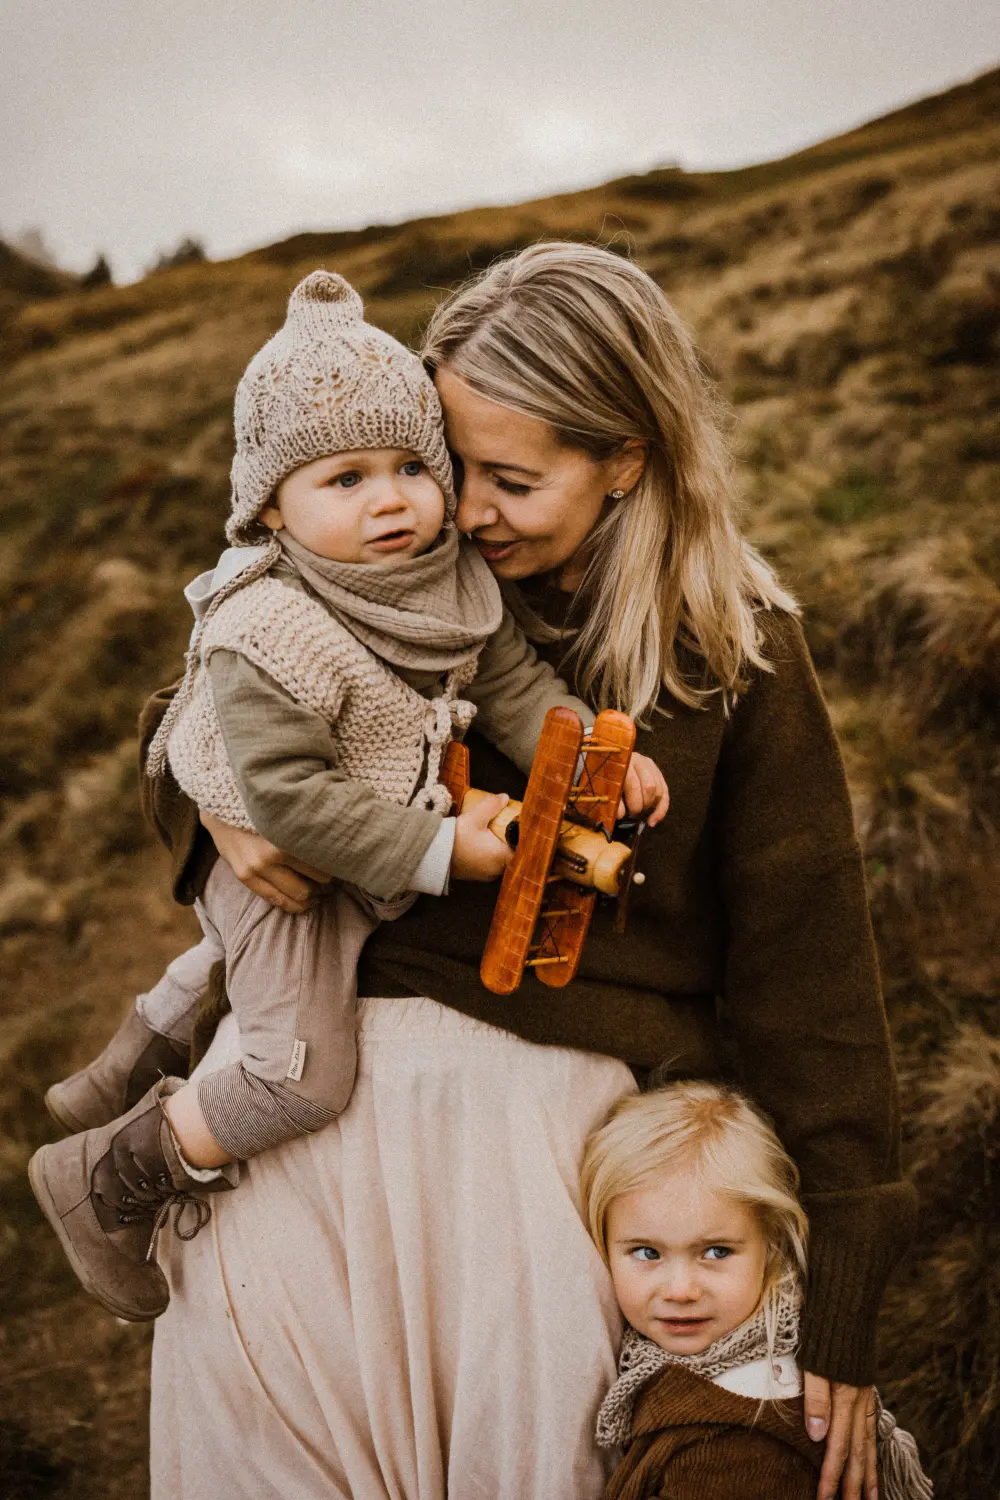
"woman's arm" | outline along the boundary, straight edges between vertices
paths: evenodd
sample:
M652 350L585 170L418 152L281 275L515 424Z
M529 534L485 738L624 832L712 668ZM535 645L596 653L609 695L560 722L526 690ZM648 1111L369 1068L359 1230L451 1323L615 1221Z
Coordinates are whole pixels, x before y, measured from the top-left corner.
M765 616L772 673L759 673L733 713L720 766L722 884L730 924L724 992L750 1092L771 1116L801 1172L803 1197L811 1223L810 1274L801 1359L805 1369L846 1386L866 1387L874 1377L875 1322L886 1279L912 1231L913 1191L900 1180L896 1086L859 852L841 759L800 627L791 616Z
M594 714L588 706L570 693L568 686L549 664L540 659L509 611L505 609L501 625L480 654L476 677L463 694L478 707L475 728L526 774L530 772L533 758L546 713L553 706L566 706L577 712L588 730L594 723Z

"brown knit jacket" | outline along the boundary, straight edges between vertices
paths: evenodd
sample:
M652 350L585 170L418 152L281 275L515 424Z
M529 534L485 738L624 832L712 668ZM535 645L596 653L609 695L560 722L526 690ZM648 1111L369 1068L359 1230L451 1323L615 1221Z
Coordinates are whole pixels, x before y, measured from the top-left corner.
M638 1396L633 1416L632 1437L620 1464L606 1487L604 1500L814 1500L826 1444L812 1442L804 1431L804 1400L760 1401L736 1395L677 1365L665 1368Z
M421 994L535 1042L587 1049L621 1058L639 1073L667 1062L675 1076L733 1075L771 1118L800 1171L810 1230L810 1278L799 1361L805 1370L860 1386L874 1381L876 1318L886 1278L911 1236L912 1190L900 1180L896 1086L858 847L842 763L798 620L785 613L761 616L771 673L756 671L728 718L717 695L704 710L687 709L664 694L662 714L637 736L636 748L664 768L672 803L664 824L646 836L640 862L647 881L633 893L625 939L614 932L612 910L597 908L576 980L563 989L548 989L529 977L513 996L495 996L480 983L478 969L497 893L493 885L456 881L447 899L421 897L406 915L372 934L358 971L361 996ZM143 786L146 810L172 853L175 894L188 903L199 894L216 855L192 805L166 776ZM469 737L474 785L522 796L525 777L474 731ZM169 689L147 704L141 734L147 743L169 700ZM539 653L559 662L558 649Z

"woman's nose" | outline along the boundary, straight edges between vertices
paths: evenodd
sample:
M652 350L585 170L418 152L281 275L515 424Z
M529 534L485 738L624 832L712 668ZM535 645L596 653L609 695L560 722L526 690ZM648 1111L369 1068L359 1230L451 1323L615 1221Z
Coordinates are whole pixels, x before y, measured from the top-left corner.
M467 533L482 529L496 524L500 517L499 511L490 496L487 487L480 481L473 480L466 473L459 492L456 522L459 530Z

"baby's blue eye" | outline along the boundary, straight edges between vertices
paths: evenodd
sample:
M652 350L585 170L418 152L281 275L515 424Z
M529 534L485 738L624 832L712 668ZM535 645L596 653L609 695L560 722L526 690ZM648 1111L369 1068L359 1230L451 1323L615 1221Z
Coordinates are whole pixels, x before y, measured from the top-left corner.
M416 477L423 470L424 466L423 462L419 460L414 460L406 462L402 467L402 473L408 477Z
M638 1246L630 1253L637 1259L645 1263L656 1261L660 1258L658 1253L652 1246Z
M711 1246L705 1252L705 1258L712 1260L723 1260L730 1257L733 1252L729 1247L721 1246Z
M335 476L332 482L339 487L348 488L354 487L361 482L361 475L355 471L351 471Z

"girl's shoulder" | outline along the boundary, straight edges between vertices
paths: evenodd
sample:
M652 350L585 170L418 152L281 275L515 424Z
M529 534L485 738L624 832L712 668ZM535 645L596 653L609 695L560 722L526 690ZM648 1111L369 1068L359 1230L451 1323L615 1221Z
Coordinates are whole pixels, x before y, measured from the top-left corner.
M813 1500L825 1445L812 1442L805 1433L803 1399L761 1400L738 1394L676 1364L664 1368L639 1394L633 1414L630 1442L623 1461L606 1490L606 1500L615 1500L622 1494L647 1497L688 1493L702 1500L731 1500L734 1471L739 1470L741 1500Z
M801 1395L776 1400L741 1393L678 1365L671 1365L664 1368L641 1392L635 1404L632 1423L632 1439L661 1433L668 1441L679 1432L693 1428L725 1430L738 1440L741 1433L756 1440L766 1439L768 1446L777 1445L821 1468L824 1446L809 1439L804 1426L804 1403Z

